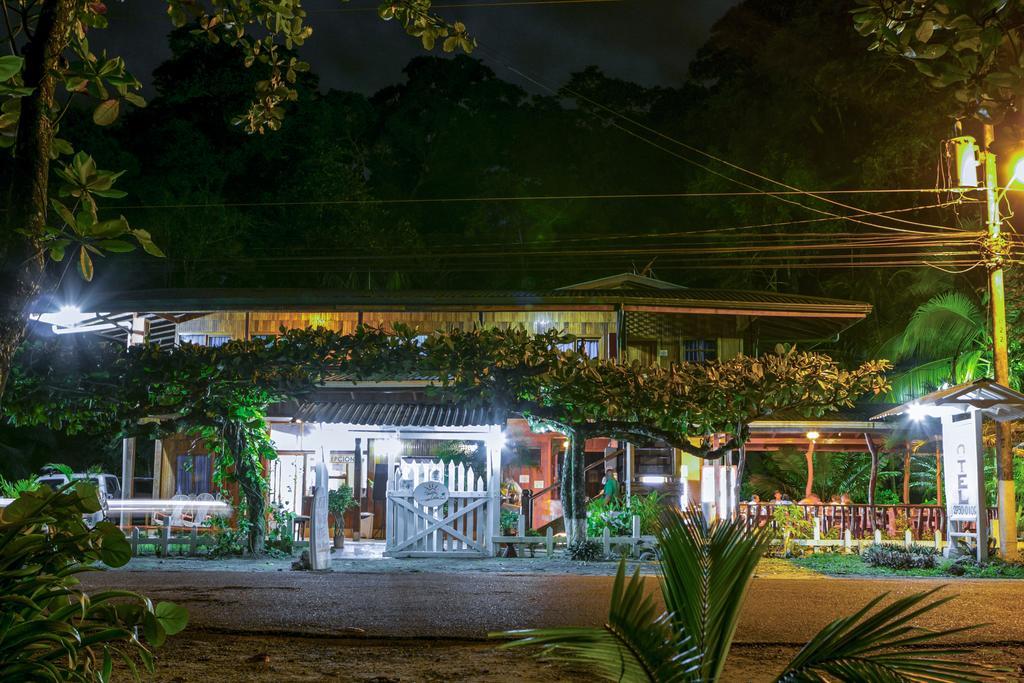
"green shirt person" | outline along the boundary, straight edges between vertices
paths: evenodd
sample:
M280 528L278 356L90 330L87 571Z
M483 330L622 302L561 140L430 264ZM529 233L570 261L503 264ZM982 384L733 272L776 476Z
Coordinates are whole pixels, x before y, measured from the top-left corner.
M604 494L605 502L609 503L618 497L619 491L619 484L617 480L617 476L615 470L608 470L606 473L604 485Z

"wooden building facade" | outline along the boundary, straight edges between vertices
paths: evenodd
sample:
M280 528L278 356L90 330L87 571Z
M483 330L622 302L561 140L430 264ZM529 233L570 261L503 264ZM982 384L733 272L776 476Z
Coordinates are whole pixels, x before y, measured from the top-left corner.
M217 346L230 340L271 338L284 329L320 327L347 333L362 323L390 327L400 323L426 334L444 330L518 326L537 333L553 329L574 334L578 348L591 357L665 365L678 362L727 359L741 353L754 354L779 342L816 343L832 340L871 313L868 303L775 293L687 288L643 276L623 274L544 292L488 291L179 290L119 293L87 304L94 313L61 332L94 332L136 343L143 339L166 345L189 343ZM335 476L354 481L356 457L353 443L332 448L318 441L314 449L299 445L297 416L281 414L273 426L284 459L291 463L289 472L270 472L275 495L298 513L312 480L307 471L312 459L325 458L335 465ZM525 425L512 422L507 431L517 439L516 451L508 450L502 480L520 489L544 491L557 481L561 436L552 434L530 434ZM620 458L604 463L632 485L654 482L684 496L699 490L700 467L670 449L646 448L634 452L627 472ZM212 465L189 439L164 440L154 452L154 497L188 494L213 485L203 471ZM586 444L593 461L625 445L602 440ZM274 484L274 478L292 482L290 494ZM602 466L589 473L596 487L604 473ZM361 461L360 479L365 480L371 463ZM557 515L557 505L550 505L543 518ZM557 491L547 491L548 501L557 501ZM344 388L326 386L325 393ZM395 400L384 395L373 401Z

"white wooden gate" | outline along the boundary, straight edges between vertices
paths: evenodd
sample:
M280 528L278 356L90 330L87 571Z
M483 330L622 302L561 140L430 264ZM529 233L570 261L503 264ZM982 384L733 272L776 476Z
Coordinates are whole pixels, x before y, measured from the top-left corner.
M462 464L449 463L447 467L440 463L409 463L403 462L388 480L385 557L482 557L490 554L491 542L491 529L496 526L500 497L487 490L484 478ZM423 504L414 494L417 486L426 482L440 482L447 490L447 502L435 504L441 497Z

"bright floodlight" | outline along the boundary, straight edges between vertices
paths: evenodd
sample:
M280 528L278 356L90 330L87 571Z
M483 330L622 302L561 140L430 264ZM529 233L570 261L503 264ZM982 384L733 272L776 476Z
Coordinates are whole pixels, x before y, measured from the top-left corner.
M1014 167L1013 178L1012 176L1011 182L1024 183L1024 156L1021 159L1017 161Z
M915 421L919 421L927 416L927 411L922 405L915 403L912 404L907 407L907 414L910 419Z
M806 438L813 441L814 440L818 439L820 435L818 432L814 431L810 431L806 433Z
M48 322L63 327L74 327L83 321L86 317L77 306L69 305L62 305L57 313L51 315Z

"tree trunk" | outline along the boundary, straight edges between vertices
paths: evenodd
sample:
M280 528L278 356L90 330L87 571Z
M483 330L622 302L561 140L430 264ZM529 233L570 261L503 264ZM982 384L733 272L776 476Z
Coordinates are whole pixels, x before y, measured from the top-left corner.
M6 228L0 240L0 327L0 402L8 379L15 352L25 336L29 306L41 289L45 263L41 240L46 219L50 155L53 137L52 114L54 110L55 75L61 55L68 45L76 1L72 0L43 0L33 38L24 47L24 85L33 92L22 99L14 153L14 164L8 204L8 218Z
M266 503L264 487L257 483L262 474L253 467L250 457L243 452L235 453L235 467L240 490L245 499L247 521L249 522L248 535L248 551L254 555L261 555L265 550L266 524Z
M229 421L223 431L225 454L231 458L235 478L245 502L246 519L248 523L247 537L247 551L254 555L261 555L265 550L266 524L266 483L258 461L254 461L249 452L249 444L245 435L245 427L237 422Z
M563 516L568 543L572 544L578 540L586 538L586 513L584 436L572 431L569 435L569 444L563 465L562 475L561 494L563 510Z
M904 451L903 464L903 479L902 500L905 505L910 505L910 485L911 463L911 450L908 444Z
M805 490L805 498L810 497L813 491L814 463L813 459L815 450L815 442L811 440L805 455L807 466L807 480Z
M868 504L873 506L875 502L877 482L879 466L879 458L878 449L869 435L864 435L866 445L871 457L871 462L868 489Z

